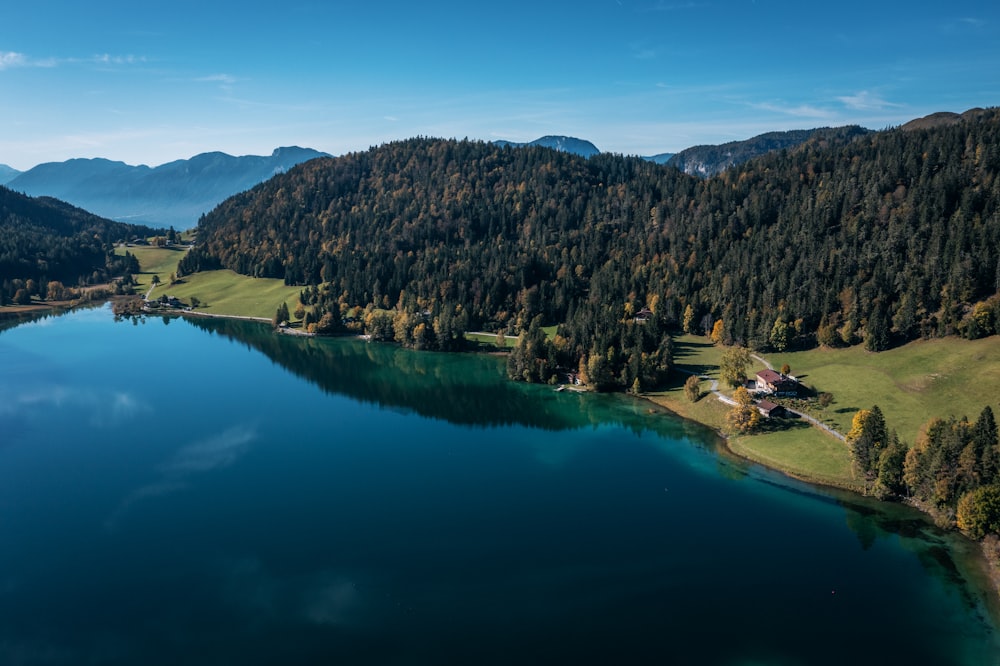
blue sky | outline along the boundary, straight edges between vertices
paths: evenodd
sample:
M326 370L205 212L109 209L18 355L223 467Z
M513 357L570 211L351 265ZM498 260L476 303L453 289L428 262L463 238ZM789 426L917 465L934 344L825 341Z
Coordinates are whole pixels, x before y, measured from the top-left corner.
M857 124L879 130L936 111L1000 105L1000 2L790 2L766 0L631 0L430 2L290 0L276 2L33 0L7 4L0 18L0 161L19 169L75 157L102 157L150 166L216 149L233 154L268 154L277 146L300 145L339 154L414 135L528 141L550 133L590 139L602 150L630 154L673 152L692 145L744 139L766 131Z

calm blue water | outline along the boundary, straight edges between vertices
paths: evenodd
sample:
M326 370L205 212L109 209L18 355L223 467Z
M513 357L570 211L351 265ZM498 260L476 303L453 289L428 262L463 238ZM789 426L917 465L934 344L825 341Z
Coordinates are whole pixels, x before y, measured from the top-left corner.
M950 540L910 512L837 498L718 455L709 434L645 404L613 396L576 396L505 382L499 360L480 356L423 354L349 340L303 340L274 335L265 327L225 322L148 319L144 324L116 323L106 307L26 324L0 333L0 664L970 664L997 664L998 644L975 590L958 574Z

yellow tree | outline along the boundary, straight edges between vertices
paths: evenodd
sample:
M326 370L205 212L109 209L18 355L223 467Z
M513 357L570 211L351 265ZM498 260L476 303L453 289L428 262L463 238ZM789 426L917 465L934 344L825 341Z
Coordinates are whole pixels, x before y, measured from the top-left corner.
M743 387L738 387L734 393L735 404L727 415L727 422L731 431L739 433L749 433L755 431L760 422L760 414L753 402L753 400L748 391Z
M722 341L724 333L724 325L722 319L717 319L713 326L713 329L711 335L711 341L716 344L720 344Z

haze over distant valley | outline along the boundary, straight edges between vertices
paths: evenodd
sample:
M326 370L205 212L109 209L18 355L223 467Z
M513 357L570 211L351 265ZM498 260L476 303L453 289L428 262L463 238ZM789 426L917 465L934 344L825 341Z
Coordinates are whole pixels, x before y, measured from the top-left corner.
M219 152L201 154L186 160L179 160L155 167L135 166L100 158L90 159L73 159L65 162L42 164L16 176L7 183L8 188L33 196L49 196L66 201L103 217L158 226L186 229L194 226L200 216L228 197L253 186L304 161L327 154L297 147L275 149L270 156L246 156L236 157Z

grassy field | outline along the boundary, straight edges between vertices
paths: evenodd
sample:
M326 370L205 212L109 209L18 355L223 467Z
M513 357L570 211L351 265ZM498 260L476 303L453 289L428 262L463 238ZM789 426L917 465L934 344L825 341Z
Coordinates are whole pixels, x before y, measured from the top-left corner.
M157 274L162 282L167 282L170 275L176 271L178 263L185 253L186 249L177 247L165 248L146 246L131 246L124 248L120 247L116 248L116 253L122 255L127 251L136 257L139 262L141 271L139 275L134 276L138 285L137 290L144 292L151 285L153 276Z
M776 367L788 362L794 375L818 392L826 391L833 394L834 402L823 414L841 432L846 433L857 410L878 405L883 412L889 427L896 430L904 441L912 445L922 425L932 417L967 416L973 421L987 404L996 410L1000 393L1000 336L974 341L952 338L917 341L899 348L879 353L866 352L860 345L846 349L820 349L768 356L768 360Z
M495 347L496 341L496 334L490 333L468 332L465 335L466 340L488 347ZM505 336L504 344L505 348L510 349L516 346L519 338L515 336Z
M496 338L496 334L491 333L473 332L466 332L465 337L468 341L483 345L495 347ZM510 349L514 348L519 340L519 336L505 335L505 348ZM553 326L542 327L547 339L552 340L555 336L559 325L551 325Z
M813 403L808 410L843 434L849 431L856 411L877 404L884 413L889 427L896 430L906 443L912 445L922 427L931 417L967 416L973 421L986 404L996 409L1000 390L1000 336L974 341L953 338L918 341L883 353L868 353L860 346L844 349L821 349L765 356L774 368L788 363L794 375L812 390L833 393L834 401L826 410ZM730 438L730 448L741 455L796 476L834 485L854 487L847 447L837 439L795 420L778 421L762 434ZM648 397L681 415L720 429L724 425L727 407L708 396L693 404L684 397L682 382L687 375L676 373L675 384ZM723 350L702 337L687 335L675 338L675 359L678 369L717 379L718 366ZM751 375L765 366L757 363L749 370ZM702 381L703 392L708 390L710 381Z
M126 249L136 257L140 264L141 273L135 276L138 284L137 291L145 293L151 284L154 275L160 276L161 284L153 290L152 297L156 298L162 295L174 296L187 303L193 295L203 302L196 311L212 314L259 317L271 319L281 302L285 302L291 312L297 304L300 287L287 287L281 279L265 279L248 277L226 270L204 272L184 277L182 281L172 285L168 284L170 275L176 271L177 265L186 250L182 249L137 246L117 249L122 254Z
M728 441L730 449L741 456L805 480L847 488L855 488L848 451L843 442L797 419L776 419L765 423L765 431L751 436L731 437ZM724 428L729 407L708 393L712 379L718 379L718 366L723 349L712 345L705 337L686 335L674 339L676 367L682 372L674 372L671 381L663 390L646 394L647 398L685 418L697 421L718 430ZM702 398L693 404L685 396L683 384L691 372L711 378L701 381Z
M182 282L172 285L162 284L153 291L154 298L164 294L176 297L187 304L194 295L202 302L196 311L211 314L251 316L272 319L280 303L285 302L290 311L295 311L301 287L288 286L280 279L253 278L237 274L227 269L193 274L184 278Z

